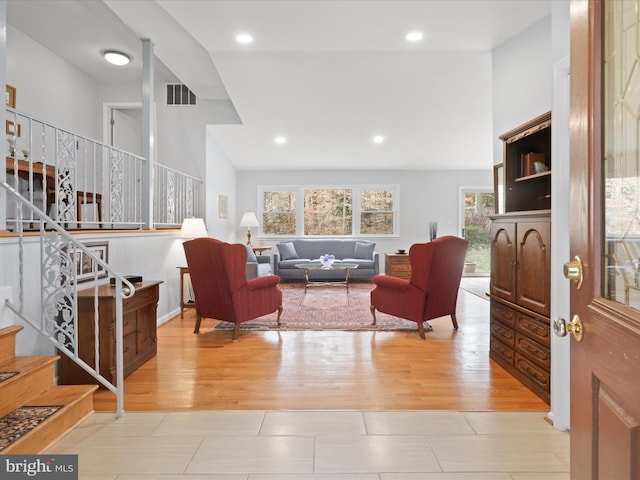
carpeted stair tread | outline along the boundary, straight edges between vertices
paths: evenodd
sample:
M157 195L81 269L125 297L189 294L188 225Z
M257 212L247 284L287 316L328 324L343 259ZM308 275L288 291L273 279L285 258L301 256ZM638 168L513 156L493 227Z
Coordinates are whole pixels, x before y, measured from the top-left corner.
M53 406L62 407L46 418L35 428L26 432L18 438L12 441L4 450L0 450L2 454L18 453L29 454L40 453L69 431L81 421L93 412L93 394L98 387L97 385L61 385L55 386L35 397L25 404L24 407Z

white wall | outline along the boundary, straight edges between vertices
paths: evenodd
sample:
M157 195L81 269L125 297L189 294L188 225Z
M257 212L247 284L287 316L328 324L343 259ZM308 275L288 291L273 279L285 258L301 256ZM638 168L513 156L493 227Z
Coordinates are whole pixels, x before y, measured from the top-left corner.
M242 236L236 236L236 227L239 223L243 210L238 208L240 201L237 186L237 174L232 162L216 141L211 131L207 129L206 142L206 173L205 177L206 193L206 217L205 221L210 236L228 242L242 241ZM219 195L225 195L228 199L228 218L220 218L219 213Z
M550 15L493 51L493 124L494 164L502 163L503 146L499 139L500 135L550 110L552 105L552 77L551 18Z
M56 124L74 132L92 139L100 138L99 121L100 106L98 102L98 87L90 78L62 59L12 26L7 27L7 83L17 88L16 101L16 109L42 120Z
M238 211L252 210L256 212L258 203L257 192L258 185L336 185L397 184L400 188L400 229L398 238L377 237L372 240L376 242L376 249L380 254L392 253L399 248L408 249L412 243L429 241L428 222L438 221L438 236L451 235L461 236L461 228L459 224L459 187L472 187L493 188L493 174L490 168L486 170L460 171L447 170L439 171L311 171L285 172L261 171L238 171L237 176L238 180L237 199ZM270 239L254 234L253 239L265 245L274 245L281 239ZM242 239L246 236L246 229L236 226L236 237ZM273 249L267 253L274 254Z

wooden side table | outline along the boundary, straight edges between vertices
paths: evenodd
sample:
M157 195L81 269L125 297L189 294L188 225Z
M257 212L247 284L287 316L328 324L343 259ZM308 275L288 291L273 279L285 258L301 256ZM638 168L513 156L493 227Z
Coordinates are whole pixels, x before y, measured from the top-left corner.
M411 267L408 254L385 254L385 274L388 275L404 279L408 281L411 279Z
M272 247L268 246L251 246L252 249L256 255L262 255L263 252L270 249Z
M189 273L188 267L177 267L180 271L180 318L183 318L184 309L189 308L195 308L196 306L195 301L191 302L184 302L184 290L185 280L184 276Z

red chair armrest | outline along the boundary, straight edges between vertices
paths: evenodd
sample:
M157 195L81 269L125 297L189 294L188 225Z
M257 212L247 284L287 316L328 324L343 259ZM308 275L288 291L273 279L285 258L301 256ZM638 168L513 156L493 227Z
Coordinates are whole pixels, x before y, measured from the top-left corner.
M387 288L400 291L404 291L408 290L410 286L409 282L403 279L397 277L384 275L378 275L373 278L374 283L378 286L383 288Z
M249 290L259 290L272 287L278 285L280 281L280 277L276 275L267 275L269 276L260 277L250 280L246 284L246 288Z

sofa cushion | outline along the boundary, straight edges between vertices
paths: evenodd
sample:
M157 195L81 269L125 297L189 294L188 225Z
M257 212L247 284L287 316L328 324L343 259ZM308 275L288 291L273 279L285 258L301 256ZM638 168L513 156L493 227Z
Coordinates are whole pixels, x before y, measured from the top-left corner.
M283 260L279 262L279 268L282 269L294 269L299 270L295 266L295 265L303 263L307 263L313 261L310 259L300 259L296 258L296 259Z
M293 243L294 242L282 242L277 244L277 245L281 259L283 260L298 259L298 254Z
M247 255L247 262L257 262L257 259L255 253L250 245L246 245Z
M373 259L373 254L375 247L375 243L370 242L366 242L356 241L355 246L355 250L354 257L360 259Z

